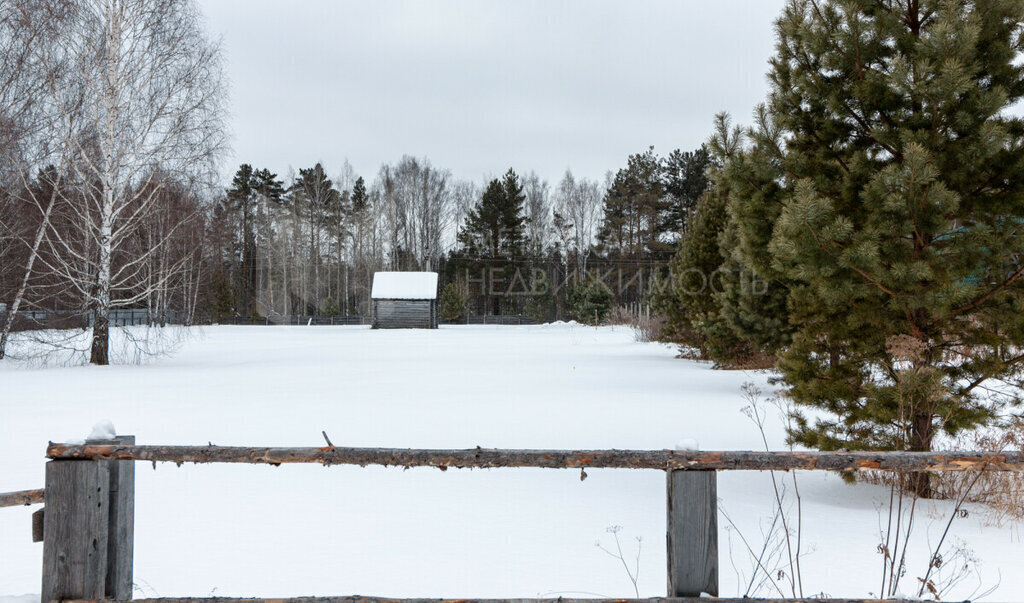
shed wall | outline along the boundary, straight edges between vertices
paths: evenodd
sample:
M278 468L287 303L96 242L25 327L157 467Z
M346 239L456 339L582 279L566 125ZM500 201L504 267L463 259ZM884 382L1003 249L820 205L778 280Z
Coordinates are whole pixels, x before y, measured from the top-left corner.
M437 328L437 305L436 300L394 300L381 299L373 301L373 328L425 328L430 329Z

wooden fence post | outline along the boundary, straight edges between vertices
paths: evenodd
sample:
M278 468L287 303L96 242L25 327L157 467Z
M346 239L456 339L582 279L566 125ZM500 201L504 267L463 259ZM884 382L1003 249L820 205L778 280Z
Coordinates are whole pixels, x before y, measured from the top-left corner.
M44 513L44 509L40 508L34 512L31 517L32 537L32 542L34 543L43 541Z
M46 504L43 528L43 566L41 599L42 603L66 599L130 599L132 595L132 567L134 520L134 464L129 461L52 460L46 464ZM135 444L135 436L119 436L111 440L88 442L99 444Z
M668 470L667 475L667 533L668 597L697 597L703 593L718 596L717 495L716 470Z

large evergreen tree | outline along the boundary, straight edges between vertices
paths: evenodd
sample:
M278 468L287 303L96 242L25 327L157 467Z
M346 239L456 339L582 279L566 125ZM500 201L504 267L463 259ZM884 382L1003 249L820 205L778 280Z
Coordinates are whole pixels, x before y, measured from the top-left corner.
M678 250L670 262L670 286L655 297L656 306L668 319L668 334L681 343L697 348L701 356L723 366L749 366L769 360L788 340L786 301L787 290L764 261L749 267L740 252L737 226L729 220L729 203L734 196L749 197L760 186L771 183L776 174L770 171L750 170L755 164L742 153L743 133L732 126L726 114L716 116L715 132L709 142L708 176L714 184L713 189L704 193L689 217L681 236ZM763 248L758 258L762 260L767 251ZM757 207L771 206L760 202Z
M283 182L276 177L278 176L267 169L253 171L252 189L256 194L259 202L264 204L271 203L279 203L284 193Z
M233 293L235 311L244 316L256 315L256 288L259 275L257 260L260 250L260 222L266 220L267 204L279 203L283 194L282 184L273 173L266 169L254 170L250 164L242 164L233 178L232 185L226 192L226 212L235 219L236 228L232 229L231 252L232 263L237 262L237 266L228 266L226 270L236 276L230 286Z
M501 180L493 179L486 188L479 202L469 212L465 223L458 234L458 239L463 267L476 273L483 268L498 269L514 265L522 258L526 244L524 205L525 197L520 179L510 168ZM495 294L491 299L492 312L499 315L501 308L501 297Z
M493 259L516 259L522 255L525 242L525 217L523 211L524 196L521 183L515 172L510 169L501 180L495 179L489 183L480 200L469 212L465 223L459 233L458 238L464 252L471 255Z
M303 311L312 314L316 313L320 305L322 292L321 281L321 252L322 234L328 224L328 219L331 214L331 208L341 206L340 193L334 186L320 163L316 163L312 168L299 169L299 175L291 187L292 199L294 210L304 214L309 241L308 255L311 274L306 274L303 280Z
M724 197L715 191L706 194L698 201L680 241L678 250L669 263L670 276L667 288L654 296L654 306L666 319L665 336L671 340L698 350L702 356L720 363L728 363L735 348L735 339L719 317L720 309L708 280L719 274L725 259L719 243L719 235L725 227L727 216Z
M814 417L800 416L793 439L821 449L860 448L930 449L938 432L952 434L992 421L1005 397L981 390L994 379L1017 381L1024 356L1024 305L1022 299L1024 199L1024 121L1005 112L1024 95L1024 73L1018 62L1024 6L1019 0L791 0L777 23L778 41L770 72L771 92L732 182L747 192L730 197L729 214L735 226L736 250L746 265L777 274L789 283L789 310L797 332L778 364L792 398L801 407L815 410ZM916 477L917 493L929 495L927 477ZM773 179L750 182L749 174L774 174Z
M716 134L711 143L712 151L722 166L715 174L716 194L721 196L730 217L718 238L724 259L714 292L720 318L728 327L733 336L743 341L746 352L763 360L769 359L790 343L792 332L787 305L789 290L789 279L773 266L768 247L774 222L779 213L781 189L779 185L784 176L778 163L771 160L771 145L748 145L742 132L729 133L729 118L722 113L716 117Z
M661 162L651 147L644 153L629 156L627 167L619 169L605 195L603 219L597 237L600 249L610 257L630 259L638 263L652 257L666 258L671 251L673 245L662 236L665 232L666 218L672 203L666 194Z
M369 204L369 200L364 181L364 180L360 175L356 180L353 186L351 198L352 204L352 211L355 213L360 213L367 209Z
M712 159L705 145L689 153L676 149L661 161L664 185L664 191L668 197L669 202L662 226L662 230L673 233L679 233L685 230L689 219L694 212L701 197L708 189L710 184L708 173L712 165Z
M255 245L253 231L253 212L255 205L253 185L253 167L248 164L241 164L232 181L232 186L226 192L230 210L239 217L237 246L238 268L233 289L236 294L237 311L247 316L253 313L253 301L256 276L255 264L253 260Z

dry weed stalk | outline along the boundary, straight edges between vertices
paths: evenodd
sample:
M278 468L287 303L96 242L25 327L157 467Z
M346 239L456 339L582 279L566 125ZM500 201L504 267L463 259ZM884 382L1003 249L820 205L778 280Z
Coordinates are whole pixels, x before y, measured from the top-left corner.
M640 557L642 550L642 538L638 536L635 539L637 543L637 550L632 569L624 556L618 534L623 527L617 525L606 528L606 532L612 534L615 543L616 551L614 552L604 547L599 541L595 543L596 547L610 556L619 560L623 566L626 573L632 584L636 597L640 598L638 587L639 569Z
M931 596L940 601L973 573L977 575L976 567L978 560L963 543L953 549L950 555L944 556L943 551L954 520L968 517L968 512L964 505L970 500L971 494L983 476L991 475L984 464L980 470L965 473L967 477L966 485L955 499L956 503L946 522L940 538L934 547L929 546L928 565L922 577L918 575L916 597ZM918 497L910 483L911 475L899 474L888 480L890 488L887 525L880 537L885 540L876 547L883 559L879 597L901 597L900 581L907 573L906 554L914 528ZM972 600L991 594L999 584L982 591L982 582L979 575L978 587L967 599ZM905 511L905 495L910 492L909 510ZM943 574L942 569L952 567L953 571Z
M785 507L785 484L781 485L775 471L769 471L775 499L777 517L782 526L783 542L785 548L788 571L777 570L776 577L787 580L791 596L795 598L804 596L800 560L802 552L802 502L795 470L790 473L796 508L795 526L791 525L792 521ZM749 381L742 386L743 395L748 404L743 409L744 414L754 422L757 427L766 451L770 451L765 428L767 409L763 408L762 391ZM779 397L772 397L766 401L777 408L783 421L787 423L787 427L793 427L789 423L792 419L793 413ZM762 559L758 558L759 566Z

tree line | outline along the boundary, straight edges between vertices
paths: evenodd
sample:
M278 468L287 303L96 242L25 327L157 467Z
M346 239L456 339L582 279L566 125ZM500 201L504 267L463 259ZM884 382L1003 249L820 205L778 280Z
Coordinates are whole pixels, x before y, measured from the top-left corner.
M211 309L215 317L333 314L369 314L373 273L383 270L440 272L442 287L456 293L458 302L448 303L448 319L475 313L530 313L547 320L570 313L565 301L576 281L588 281L588 264L614 262L632 270L666 262L678 238L679 228L707 185L706 168L711 156L702 148L694 152L675 151L663 159L650 150L629 158L628 164L603 184L575 176L569 169L554 187L532 171L522 176L512 169L481 184L453 178L449 170L434 167L428 159L405 156L395 163L382 165L369 183L345 162L332 178L320 163L284 177L246 164L240 166L224 195L214 200L211 218ZM644 298L639 289L632 298Z
M527 312L544 319L573 317L600 321L611 303L644 300L653 266L666 262L706 181L709 154L703 149L660 157L650 150L629 157L627 165L600 182L566 172L556 184L533 173L514 172L479 183L457 179L425 158L404 157L362 177L346 163L328 168L318 163L280 176L261 166L241 165L227 187L217 176L226 147L226 96L221 49L205 35L194 3L189 0L77 0L61 3L27 0L0 5L0 155L0 357L24 310L47 311L49 327L85 327L91 338L87 352L92 363L108 363L111 316L120 309L145 309L152 324L300 314L368 314L372 273L381 270L435 270L457 299L447 306L456 314ZM628 287L618 290L592 276L600 266L613 266Z

